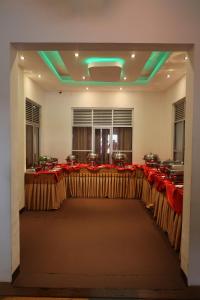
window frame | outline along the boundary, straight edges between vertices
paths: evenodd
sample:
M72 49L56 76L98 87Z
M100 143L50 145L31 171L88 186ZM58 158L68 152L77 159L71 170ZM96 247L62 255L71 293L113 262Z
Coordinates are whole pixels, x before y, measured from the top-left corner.
M132 139L131 150L122 150L124 149L113 150L113 144L111 141L111 155L110 164L112 161L112 154L116 152L132 153L131 154L132 160L133 162L133 127L134 121L133 123L134 112L134 108L112 107L113 108L107 107L73 107L72 110L72 124L71 128L72 136L72 143L71 141L72 149L72 153L77 151L84 152L94 152L95 150L95 129L105 128L110 129L111 136L112 137L113 133L113 129L118 127L127 128L127 127L132 129ZM92 131L91 145L91 149L85 150L81 150L73 149L73 127L90 127ZM84 125L82 126L74 125L73 121L74 115L74 110L91 110L92 117L90 125ZM107 124L103 125L98 125L94 124L94 111L96 110L111 110L112 112L112 121L110 125ZM123 110L127 111L131 111L131 125L120 125L114 124L114 111L116 111L117 110L121 111ZM111 139L112 142L112 138L111 137Z
M32 159L33 165L36 161L37 151L38 153L38 159L40 155L40 133L41 115L41 105L26 97L25 100L25 133L26 131L26 127L27 125L32 127L32 138L33 144L32 155ZM34 107L37 107L39 112L39 115L38 122L35 122L34 119L32 110L32 120L27 120L26 108L27 102L31 104L33 108ZM37 137L37 133L36 135L37 130L38 128L38 146L36 141ZM27 158L26 160L26 169L27 167ZM27 152L26 155L27 157Z
M186 122L185 117L186 101L186 97L184 97L174 103L173 104L174 114L173 131L173 160L177 160L176 158L176 154L179 153L181 154L181 161L184 162L185 154L185 120ZM182 147L181 151L179 151L175 148L176 142L176 124L180 124L181 122L183 125L182 145ZM177 120L176 119L176 109L181 102L183 102L184 108L184 110L183 117Z

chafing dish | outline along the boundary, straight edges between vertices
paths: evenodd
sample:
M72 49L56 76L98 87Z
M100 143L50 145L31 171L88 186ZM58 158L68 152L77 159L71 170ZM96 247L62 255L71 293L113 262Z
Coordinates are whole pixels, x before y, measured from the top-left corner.
M150 167L155 167L155 168L159 167L160 163L160 160L158 155L153 153L149 153L149 154L144 155L143 159L145 160L145 164Z
M176 162L173 160L169 159L164 161L160 164L160 167L159 165L160 171L161 171L165 173L167 173L168 167L170 167L170 166L181 162Z
M54 167L56 164L57 166L58 160L59 159L55 158L46 156L40 156L38 162L39 166L36 167L40 167L45 170L46 169L50 169Z
M67 156L66 160L67 164L71 165L75 165L77 163L76 156L73 154L71 154Z
M90 152L87 156L87 160L89 164L93 166L96 165L98 156L96 153L91 152L91 154Z
M127 159L127 155L124 153L118 152L114 152L112 156L114 164L120 166L124 166L125 162Z
M177 163L169 165L166 169L166 173L167 173L169 179L172 180L173 183L183 183L184 175L184 164L182 163Z

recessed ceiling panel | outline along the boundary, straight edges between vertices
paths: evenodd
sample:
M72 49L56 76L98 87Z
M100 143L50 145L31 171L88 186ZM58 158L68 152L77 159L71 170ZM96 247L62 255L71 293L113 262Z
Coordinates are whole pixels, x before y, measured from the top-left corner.
M25 51L19 53L19 64L26 74L28 76L37 82L42 87L50 91L60 90L67 91L80 91L89 86L89 90L108 91L115 91L122 87L124 91L155 91L164 90L185 74L187 61L185 58L187 54L183 52L175 52L171 53L167 52L152 51L134 51L135 56L130 56L133 52L129 51L81 51L77 57L75 55L76 49L73 51ZM21 53L24 56L25 60L20 60Z
M88 67L90 78L92 81L111 82L120 81L121 77L122 66L119 63L115 62L105 63L96 62L89 64Z

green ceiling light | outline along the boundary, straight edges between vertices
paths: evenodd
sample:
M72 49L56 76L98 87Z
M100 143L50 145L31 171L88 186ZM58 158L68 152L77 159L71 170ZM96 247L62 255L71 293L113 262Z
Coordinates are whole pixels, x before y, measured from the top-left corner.
M155 76L165 62L169 57L171 53L172 52L162 52L159 58L159 60L154 68L151 73L148 79L148 82Z
M57 78L61 81L62 81L62 79L60 75L54 65L49 57L46 52L49 52L47 51L38 51L39 56L40 56L45 63L46 63L49 68Z
M45 52L47 56L52 63L57 69L61 70L62 71L60 72L67 73L67 69L63 60L59 52L60 51L47 51Z
M169 57L170 53L171 52L163 52L155 51L153 52L152 52L149 58L145 64L142 70L142 74L147 77L148 82L153 78L160 69L167 59Z
M158 62L160 58L160 55L162 55L162 52L155 51L153 52L152 52L150 56L146 62L143 68L144 71L150 71L155 67Z
M59 51L38 51L39 55L54 75L58 78L61 83L70 85L75 86L130 86L143 85L147 85L151 80L157 73L171 54L171 52L164 52L156 51L152 52L150 56L146 62L141 72L141 75L134 81L118 81L114 82L100 81L85 81L87 80L80 81L74 80L68 75L62 75L67 73L67 68L64 63L60 54ZM116 57L90 57L83 60L83 63L88 65L94 63L104 64L109 63L117 63L123 66L126 62L124 59ZM123 68L121 74L121 80L124 75Z
M88 65L94 63L118 63L122 66L124 65L125 61L124 59L116 57L90 57L85 59L84 58L83 63Z
M60 74L68 74L68 72L63 60L59 52L57 51L38 51L38 53L43 60L54 74L61 82L63 78L67 78L70 76L62 75Z

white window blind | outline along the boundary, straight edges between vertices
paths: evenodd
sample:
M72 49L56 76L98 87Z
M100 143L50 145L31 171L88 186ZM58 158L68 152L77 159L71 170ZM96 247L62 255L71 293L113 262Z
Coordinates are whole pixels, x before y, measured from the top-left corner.
M132 110L122 109L124 110L117 109L119 110L114 110L113 115L113 127L121 127L119 126L127 127L132 126Z
M86 126L96 127L100 126L100 127L104 126L113 127L132 127L132 119L133 115L132 113L132 109L73 109L73 126L78 127L88 127Z
M73 126L83 127L92 126L92 109L74 109L73 112Z
M181 121L185 119L185 99L183 99L175 103L175 122Z
M36 104L28 99L26 99L26 123L30 124L34 124L39 126L40 120L40 106Z
M106 110L96 109L94 110L93 111L93 125L96 126L112 126L112 110Z

